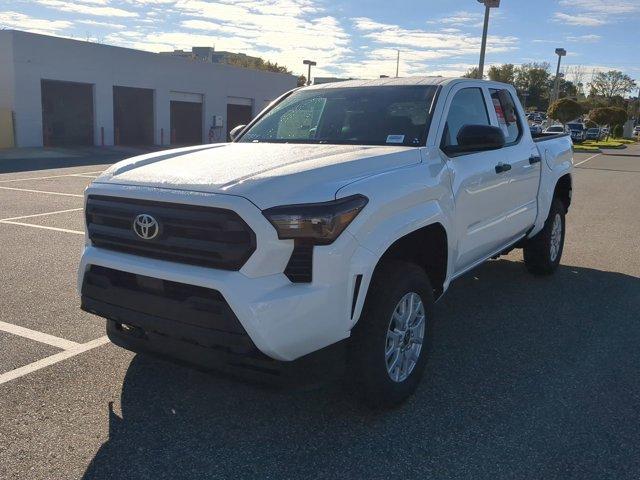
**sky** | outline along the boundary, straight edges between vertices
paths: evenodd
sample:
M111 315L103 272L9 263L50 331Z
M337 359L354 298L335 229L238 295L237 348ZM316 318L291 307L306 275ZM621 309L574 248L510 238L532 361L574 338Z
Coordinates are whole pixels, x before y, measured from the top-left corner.
M400 50L400 75L461 75L478 63L484 6L476 0L376 0L361 1L327 0L0 0L0 28L16 29L156 52L202 46L259 56L286 66L296 74L307 73L302 61L307 58L317 62L313 75L361 78L374 78L380 75L395 75L396 49ZM640 0L502 0L499 9L491 9L486 64L542 62L556 63L555 47L564 47L568 53L563 61L566 66L582 66L588 77L593 71L616 69L623 71L640 82L640 55L637 38L640 25Z

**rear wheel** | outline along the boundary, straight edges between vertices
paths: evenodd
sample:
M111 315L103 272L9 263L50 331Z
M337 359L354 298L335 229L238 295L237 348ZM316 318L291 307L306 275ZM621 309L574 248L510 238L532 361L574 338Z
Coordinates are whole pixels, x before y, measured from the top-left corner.
M525 244L523 251L525 264L528 270L532 273L540 275L548 275L553 273L557 268L560 262L563 250L565 234L565 209L564 204L557 198L553 200L548 217L542 230L538 233Z
M382 264L377 270L369 290L362 316L352 333L350 349L350 364L354 381L359 387L358 392L366 403L373 407L389 407L400 403L413 393L421 380L429 352L432 335L432 317L433 295L429 280L424 270L414 264L397 261Z

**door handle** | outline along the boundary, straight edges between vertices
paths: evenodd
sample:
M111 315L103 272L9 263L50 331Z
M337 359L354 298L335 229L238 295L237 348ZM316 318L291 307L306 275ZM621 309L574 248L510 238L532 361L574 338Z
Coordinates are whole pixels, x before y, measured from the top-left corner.
M510 164L499 163L499 164L495 166L495 172L498 173L502 173L511 170L511 168L512 168Z
M529 159L529 164L533 165L533 164L541 162L541 157L539 156L531 156Z

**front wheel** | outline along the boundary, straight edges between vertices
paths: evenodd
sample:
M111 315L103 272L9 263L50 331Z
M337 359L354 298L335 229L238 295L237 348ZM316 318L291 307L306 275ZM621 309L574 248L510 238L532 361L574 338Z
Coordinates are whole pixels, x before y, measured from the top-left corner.
M366 403L373 407L389 407L400 403L413 393L419 384L427 361L432 335L432 323L433 292L426 273L417 265L405 262L391 261L382 265L377 269L368 292L364 309L360 319L352 333L350 348L350 364L354 382L359 387L358 392Z
M528 240L523 249L523 253L525 265L530 272L539 275L548 275L553 273L557 268L560 262L563 250L565 234L565 208L562 202L556 198L552 203L548 217L542 230L532 238Z

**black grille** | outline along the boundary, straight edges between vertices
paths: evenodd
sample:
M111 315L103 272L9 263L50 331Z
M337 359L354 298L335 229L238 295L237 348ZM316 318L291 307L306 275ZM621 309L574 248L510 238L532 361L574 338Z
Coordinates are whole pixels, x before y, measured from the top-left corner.
M114 321L200 345L218 348L227 348L239 353L255 352L255 346L221 293L212 289L144 276L93 265L85 275L82 288L83 308L94 313L102 315L101 309L106 305L117 307L117 311L113 309L106 316ZM100 302L101 307L94 312L91 307L92 301Z
M296 241L295 244L294 249L284 272L291 282L296 283L310 283L312 280L312 273L313 245Z
M255 234L235 211L217 208L93 195L88 198L86 208L86 220L89 236L93 244L97 247L143 256L178 262L229 270L239 270L256 249ZM133 231L133 221L140 214L149 214L157 220L160 228L158 235L149 241L141 238Z

